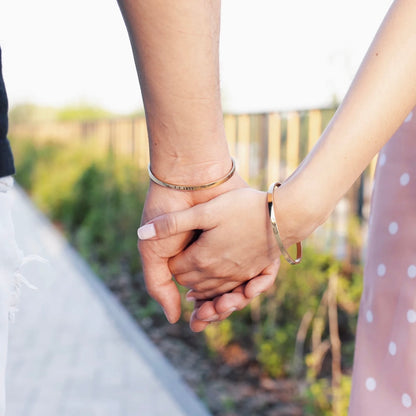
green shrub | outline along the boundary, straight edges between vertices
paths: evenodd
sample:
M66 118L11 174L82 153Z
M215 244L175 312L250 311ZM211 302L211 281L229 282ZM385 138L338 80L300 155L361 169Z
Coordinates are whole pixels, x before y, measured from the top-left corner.
M255 342L259 361L262 365L265 372L272 377L289 375L291 373L297 333L299 325L304 315L309 312L315 313L320 303L322 297L327 287L329 268L333 267L334 261L331 256L319 254L313 249L305 248L302 262L295 267L290 267L283 262L274 288L262 298L260 321L256 329Z
M136 231L139 224L146 191L146 184L137 167L127 160L116 160L110 157L94 156L94 149L87 146L67 146L60 144L48 144L38 147L26 141L12 142L16 153L17 181L28 190L36 204L56 223L63 229L70 240L87 259L94 264L104 278L111 279L123 269L132 275L140 271L140 262L137 250L137 236Z
M209 326L205 329L205 337L209 351L215 355L218 351L223 351L233 338L233 334L232 325L230 320L225 320L218 323L213 324Z
M339 334L342 344L342 365L345 370L351 369L354 346L354 338L357 315L362 286L360 268L344 267L343 263L334 259L331 255L319 253L312 247L305 247L302 262L294 268L283 261L274 287L269 292L263 295L261 301L230 317L233 338L227 342L251 342L258 361L264 374L272 378L289 376L306 377L306 388L302 397L305 403L305 414L316 415L332 415L332 392L330 382L331 373L328 365L320 365L317 373L308 368L312 363L312 350L311 335L313 326L319 329L321 341L325 341L329 336L325 298L330 274L336 273L338 277L338 316ZM303 318L309 313L311 317L300 352L301 369L294 368L294 356L298 330ZM343 375L338 395L337 407L346 411L348 405L350 386L350 376ZM330 360L330 349L323 358L325 364L325 356Z
M304 401L305 399L304 412L304 416L334 416L334 411L331 404L332 400L332 392L330 382L330 380L326 378L320 378L310 383L304 393ZM337 414L341 416L347 416L348 412L349 400L351 389L351 377L344 374L341 380L341 384L337 392L339 399L337 410Z

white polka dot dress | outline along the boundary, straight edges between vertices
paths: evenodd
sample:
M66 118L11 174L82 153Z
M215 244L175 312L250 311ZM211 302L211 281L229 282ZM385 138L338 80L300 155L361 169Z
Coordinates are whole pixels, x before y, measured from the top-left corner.
M372 204L367 254L364 272L364 286L358 322L351 397L349 416L405 416L416 415L416 107L380 153L376 173Z

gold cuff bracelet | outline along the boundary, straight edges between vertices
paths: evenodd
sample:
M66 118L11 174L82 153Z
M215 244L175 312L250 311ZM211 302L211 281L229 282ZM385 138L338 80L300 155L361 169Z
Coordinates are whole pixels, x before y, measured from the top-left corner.
M274 189L282 184L278 182L274 182L276 183L271 184L268 192L268 205L271 223L272 225L273 231L281 253L287 262L293 265L299 264L302 258L302 246L301 242L296 242L297 252L296 259L293 259L285 248L279 234L279 230L276 221L273 201Z

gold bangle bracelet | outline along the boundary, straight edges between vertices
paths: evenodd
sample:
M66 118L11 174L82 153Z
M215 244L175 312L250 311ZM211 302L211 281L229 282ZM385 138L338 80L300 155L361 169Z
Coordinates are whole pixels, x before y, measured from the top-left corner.
M165 182L156 177L152 172L150 164L148 166L148 171L150 179L158 185L172 189L186 191L192 191L203 190L213 188L222 184L229 180L235 172L236 168L235 164L235 160L231 157L232 166L229 172L223 177L215 181L206 184L198 185L192 186L194 185L179 185Z
M302 258L302 246L301 242L296 242L297 252L296 259L293 259L285 248L282 241L280 237L279 230L276 221L274 207L274 199L273 197L275 188L279 187L282 183L276 182L271 184L268 192L268 205L270 217L271 222L273 231L281 253L287 262L293 265L299 264Z

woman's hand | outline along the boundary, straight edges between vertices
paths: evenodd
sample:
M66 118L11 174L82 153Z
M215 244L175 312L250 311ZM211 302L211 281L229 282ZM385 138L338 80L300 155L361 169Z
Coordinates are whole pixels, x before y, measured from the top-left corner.
M168 213L152 219L145 227L154 231L149 240L142 240L139 245L154 244L153 254L168 247L170 252L163 252L165 274L168 266L178 283L192 290L188 295L188 299L202 300L211 299L222 294L227 294L209 303L203 304L194 315L193 319L195 330L198 322L215 309L219 308L219 317L223 318L231 309L244 307L250 299L272 286L279 267L279 252L270 223L267 205L266 193L247 188L242 188L225 193L209 201L185 210ZM187 245L194 230L203 230L199 238L183 251L173 248L170 243L175 238L181 238L180 245ZM167 264L165 256L177 251ZM160 281L156 275L153 279L160 288ZM244 283L244 287L232 292ZM166 278L162 280L166 283Z

